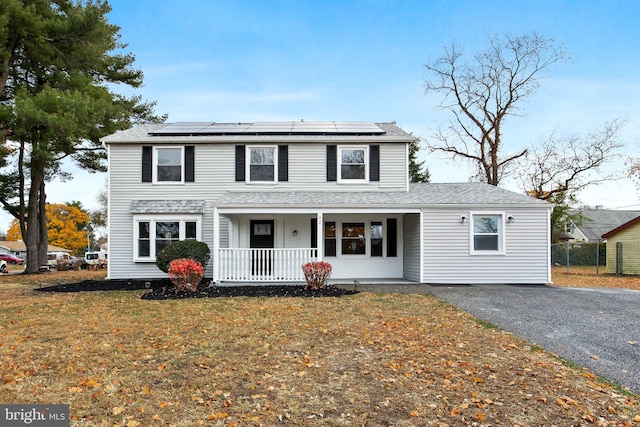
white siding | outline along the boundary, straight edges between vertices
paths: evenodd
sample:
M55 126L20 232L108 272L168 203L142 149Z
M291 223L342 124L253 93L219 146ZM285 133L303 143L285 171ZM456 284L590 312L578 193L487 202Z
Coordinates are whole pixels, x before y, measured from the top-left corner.
M417 214L404 215L404 236L403 241L404 247L403 251L404 253L403 266L405 279L412 280L418 282L420 281L420 224L419 222L420 216Z
M206 200L205 212L202 218L202 241L213 248L213 201L228 188L234 177L234 160L232 147L216 154L197 145L195 152L195 170L196 182L181 184L154 184L141 182L141 160L142 150L140 145L110 145L109 150L109 209L110 233L109 240L110 256L109 277L113 279L122 278L152 278L167 277L151 262L133 262L133 216L130 212L131 200ZM227 221L221 218L221 246L228 245L228 241L222 233L228 229ZM212 262L206 270L207 277L212 277ZM213 185L214 181L220 184Z
M500 283L511 284L548 284L550 267L549 263L548 210L527 208L489 209L482 207L482 211L491 210L504 212L505 216L512 215L516 222L505 224L505 253L493 255L470 255L471 229L469 223L461 223L460 219L463 214L469 218L471 210L455 209L425 209L423 217L424 267L423 278L426 283L460 284Z
M229 190L269 191L274 188L290 190L373 191L394 189L406 191L406 143L380 143L380 181L353 185L326 181L326 144L316 143L289 143L289 181L270 185L250 184L235 181L235 144L195 144L195 182L179 184L154 184L141 182L141 171L142 151L141 144L109 144L109 175L110 265L109 278L153 278L166 276L151 262L133 262L133 216L130 212L131 200L206 200L205 212L202 218L202 240L213 248L213 206L222 193ZM230 243L227 235L229 228L227 221L221 217L220 230L220 247L229 247ZM206 272L208 277L212 277L212 262ZM273 141L274 146L283 142Z
M326 144L289 144L289 181L276 184L278 189L285 188L292 191L299 190L359 191L375 191L379 189L386 191L398 189L406 192L407 169L406 148L405 144L392 143L380 144L380 181L361 184L348 184L326 181ZM347 146L346 143L339 146ZM353 144L359 146L364 144Z

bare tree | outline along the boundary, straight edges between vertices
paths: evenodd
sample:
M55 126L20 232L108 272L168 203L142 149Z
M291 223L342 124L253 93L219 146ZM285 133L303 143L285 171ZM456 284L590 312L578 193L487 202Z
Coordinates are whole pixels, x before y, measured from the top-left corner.
M551 134L548 139L531 147L526 155L518 160L517 173L520 179L523 191L535 198L552 201L565 192L573 194L583 189L603 182L621 178L622 174L618 172L612 173L603 173L603 165L620 157L619 151L624 145L617 140L617 133L627 120L617 119L606 123L599 129L585 136L576 135L560 136L555 133Z
M487 49L467 58L461 48L454 43L444 49L443 55L425 64L427 74L424 92L444 94L439 108L450 112L452 117L447 127L437 130L427 141L427 146L431 152L443 152L455 159L461 158L470 161L478 168L481 180L497 186L508 170L510 163L526 154L526 148L508 155L503 148L502 128L507 116L523 115L520 104L537 90L543 73L552 65L565 58L564 51L556 47L552 39L545 38L535 33L521 36L499 35L490 37Z

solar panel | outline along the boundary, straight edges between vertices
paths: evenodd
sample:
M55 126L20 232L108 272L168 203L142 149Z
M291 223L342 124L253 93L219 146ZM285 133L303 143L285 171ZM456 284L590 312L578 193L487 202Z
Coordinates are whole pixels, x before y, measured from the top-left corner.
M232 123L198 122L181 122L173 123L149 133L150 135L161 136L204 135L328 135L377 135L386 133L374 123L368 122L307 122L282 121L278 122Z

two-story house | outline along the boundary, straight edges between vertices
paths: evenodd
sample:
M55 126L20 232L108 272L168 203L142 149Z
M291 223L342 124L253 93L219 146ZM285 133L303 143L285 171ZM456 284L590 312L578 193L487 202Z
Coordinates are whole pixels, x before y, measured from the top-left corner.
M373 280L406 280L425 283L504 283L537 284L550 282L550 213L553 205L516 193L482 183L409 183L409 144L416 138L392 123L342 122L259 122L253 123L184 123L141 125L103 138L109 160L109 277L113 279L166 277L154 264L156 254L169 243L183 239L197 239L208 244L213 255L205 275L220 283L261 282L304 282L301 265L310 260L323 260L333 264L333 278L347 282Z

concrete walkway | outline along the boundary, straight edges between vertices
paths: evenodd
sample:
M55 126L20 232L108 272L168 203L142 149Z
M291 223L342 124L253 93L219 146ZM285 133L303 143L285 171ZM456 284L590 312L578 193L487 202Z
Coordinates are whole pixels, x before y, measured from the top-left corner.
M636 393L640 393L640 291L620 289L592 289L545 286L507 285L455 285L449 286L427 285L358 285L358 291L366 292L428 293L453 304L479 318L538 345L566 360L587 368L597 375L621 385ZM344 285L349 290L354 286Z

